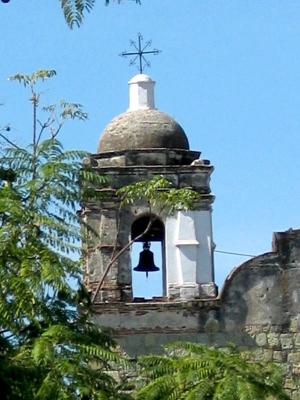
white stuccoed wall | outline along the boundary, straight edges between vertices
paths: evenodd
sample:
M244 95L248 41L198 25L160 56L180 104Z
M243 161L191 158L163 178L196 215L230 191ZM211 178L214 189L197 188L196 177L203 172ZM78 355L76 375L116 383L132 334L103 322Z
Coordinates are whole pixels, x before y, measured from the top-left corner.
M155 82L148 75L142 74L135 75L128 83L129 85L129 106L128 111L144 110L151 109L155 109L154 94L154 90Z
M177 286L181 288L181 297L187 298L195 296L201 285L214 282L213 248L212 233L211 210L204 210L202 211L189 211L185 212L179 211L173 216L168 217L166 221L166 273L167 287L172 286Z

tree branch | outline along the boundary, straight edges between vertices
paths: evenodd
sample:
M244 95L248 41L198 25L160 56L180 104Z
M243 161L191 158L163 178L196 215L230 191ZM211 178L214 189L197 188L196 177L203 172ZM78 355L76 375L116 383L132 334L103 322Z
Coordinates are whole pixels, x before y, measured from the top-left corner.
M40 141L44 130L50 126L52 122L51 119L51 117L49 117L46 122L43 123L39 120L36 121L39 123L39 124L41 128L37 139L37 145L38 145Z
M2 138L8 143L12 146L20 150L21 150L21 148L11 141L4 135L1 133L0 132L0 137Z
M155 218L151 213L150 216L148 224L144 231L139 235L135 238L131 240L113 257L108 264L100 280L92 297L91 302L94 303L97 296L103 285L105 279L108 273L115 261L117 261L120 256L135 242L142 238L144 235L148 233L150 229Z
M64 123L60 122L57 129L55 130L57 131L53 131L52 136L53 139L58 135L63 125L63 124Z

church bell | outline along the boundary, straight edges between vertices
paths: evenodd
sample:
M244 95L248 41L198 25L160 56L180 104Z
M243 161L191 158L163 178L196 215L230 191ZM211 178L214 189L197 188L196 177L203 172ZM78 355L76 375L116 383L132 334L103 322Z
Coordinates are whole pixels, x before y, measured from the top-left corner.
M154 263L154 256L153 252L149 250L150 248L150 243L148 242L144 242L143 247L143 251L140 252L139 261L138 265L134 268L134 271L143 272L145 272L147 278L149 272L154 272L159 270L159 269Z

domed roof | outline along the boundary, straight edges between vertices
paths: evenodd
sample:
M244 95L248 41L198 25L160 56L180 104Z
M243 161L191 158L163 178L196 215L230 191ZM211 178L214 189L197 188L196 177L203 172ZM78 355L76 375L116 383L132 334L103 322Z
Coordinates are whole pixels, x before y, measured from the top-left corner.
M156 109L138 109L140 110L129 111L121 114L113 119L106 127L100 139L98 150L100 153L112 151L132 150L136 149L157 148L164 148L189 150L189 145L187 137L182 127L172 118L168 115Z

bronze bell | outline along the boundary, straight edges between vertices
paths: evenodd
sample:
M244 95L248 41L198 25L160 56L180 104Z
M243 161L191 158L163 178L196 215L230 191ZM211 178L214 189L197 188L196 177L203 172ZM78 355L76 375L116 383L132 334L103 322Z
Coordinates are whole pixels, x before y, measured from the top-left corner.
M148 272L154 272L159 270L159 269L154 263L154 256L153 252L149 250L150 248L150 243L146 241L143 245L143 251L141 251L139 258L139 262L137 266L134 269L134 271L142 272L146 272L146 277L148 277Z

